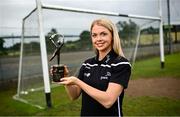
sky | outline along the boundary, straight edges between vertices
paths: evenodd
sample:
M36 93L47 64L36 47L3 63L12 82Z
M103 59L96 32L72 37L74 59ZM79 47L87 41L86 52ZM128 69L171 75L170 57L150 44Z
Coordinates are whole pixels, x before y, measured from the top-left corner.
M129 14L142 15L158 17L159 15L158 0L42 0L42 4L59 5L69 7L88 9L104 11L120 13L125 14ZM21 35L22 19L36 7L36 0L1 0L0 5L0 36ZM67 33L68 31L76 33L81 33L77 31L79 30L77 29L86 29L90 24L92 20L93 19L97 17L96 15L92 15L73 13L68 12L50 11L47 10L43 11L44 24L45 32L49 31L49 27L53 27L58 28L60 27L60 32ZM173 22L180 23L180 10L179 12L178 8L180 5L180 0L170 0L171 14L171 21ZM168 0L162 0L162 6L163 18L164 22L167 22L167 6L166 1ZM28 25L31 25L35 27L37 26L37 23L33 20L37 20L35 14L34 15L34 16L30 18ZM113 18L115 17L111 18L115 21L119 21L119 18ZM6 46L10 46L10 42L6 41ZM37 31L35 30L31 33L36 33Z

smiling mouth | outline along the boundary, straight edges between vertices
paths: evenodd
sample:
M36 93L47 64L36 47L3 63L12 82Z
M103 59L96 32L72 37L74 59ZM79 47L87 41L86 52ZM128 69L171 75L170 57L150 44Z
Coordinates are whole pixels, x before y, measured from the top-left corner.
M105 44L96 44L97 47L101 47Z
M103 46L105 44L103 43L96 43L97 46Z

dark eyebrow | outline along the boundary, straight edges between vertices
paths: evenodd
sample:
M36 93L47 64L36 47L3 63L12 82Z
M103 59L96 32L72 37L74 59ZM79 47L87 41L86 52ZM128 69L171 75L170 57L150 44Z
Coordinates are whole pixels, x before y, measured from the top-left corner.
M103 31L100 33L108 33L104 31Z
M109 34L107 32L103 31L99 34Z
M91 35L96 34L98 33L91 33Z

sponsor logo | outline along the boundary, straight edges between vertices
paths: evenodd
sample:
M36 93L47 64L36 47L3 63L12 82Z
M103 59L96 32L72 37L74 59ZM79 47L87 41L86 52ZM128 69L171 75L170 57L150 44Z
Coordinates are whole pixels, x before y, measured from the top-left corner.
M100 80L107 80L109 78L106 76L102 76L101 75Z
M105 76L101 76L100 79L101 80L108 80L108 79L111 75L110 71L109 73L108 71Z

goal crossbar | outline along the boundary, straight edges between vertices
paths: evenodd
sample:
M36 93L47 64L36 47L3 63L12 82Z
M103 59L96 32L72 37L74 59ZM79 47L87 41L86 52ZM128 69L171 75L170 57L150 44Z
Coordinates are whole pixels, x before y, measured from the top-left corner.
M110 16L125 17L133 18L142 19L155 20L159 20L160 22L161 18L159 17L146 16L138 15L128 14L124 14L113 12L102 11L98 10L84 9L79 8L67 7L56 5L52 5L42 4L42 8L46 9L59 10L72 12L83 13L89 14L104 15Z

